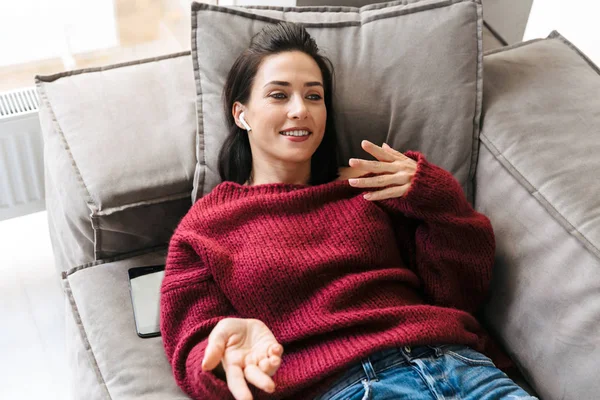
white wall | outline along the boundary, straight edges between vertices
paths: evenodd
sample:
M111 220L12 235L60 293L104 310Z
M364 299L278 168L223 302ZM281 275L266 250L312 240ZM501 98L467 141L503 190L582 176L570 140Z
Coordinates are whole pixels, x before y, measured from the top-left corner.
M535 0L532 7L529 20L525 31L524 40L547 37L552 30L556 30L576 46L593 61L596 65L600 65L600 3L596 0Z
M118 46L119 42L117 34L113 0L56 0L43 2L36 0L20 0L16 2L5 0L0 0L0 66L24 63L58 57L62 57L67 69L75 66L71 58L73 54Z

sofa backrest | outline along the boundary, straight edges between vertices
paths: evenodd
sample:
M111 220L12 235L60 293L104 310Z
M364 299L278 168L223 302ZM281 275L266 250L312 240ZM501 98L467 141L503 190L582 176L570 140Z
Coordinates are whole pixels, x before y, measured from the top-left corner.
M520 367L525 377L543 400L598 398L600 382L594 375L600 368L600 217L600 95L600 69L556 31L546 39L532 41L486 53L484 57L484 87L481 143L476 178L476 208L490 218L496 235L496 261L489 302L483 314Z

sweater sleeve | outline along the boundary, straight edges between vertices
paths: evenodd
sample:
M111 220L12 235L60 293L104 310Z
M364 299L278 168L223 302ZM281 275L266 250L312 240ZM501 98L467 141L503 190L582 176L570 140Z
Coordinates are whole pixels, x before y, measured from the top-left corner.
M171 366L177 384L194 399L234 399L226 383L214 375L212 371L203 372L201 366L210 332L219 321L226 317L237 317L233 308L214 280L207 265L226 261L228 255L214 242L202 237L195 232L178 230L171 239L166 262L165 274L161 288L160 319L160 327L166 354Z
M402 218L392 219L396 221L404 221L408 227L414 229L414 236L411 240L412 244L399 243L399 247L408 250L406 256L410 265L422 279L425 296L431 304L463 310L474 314L486 299L494 261L495 239L492 227L488 218L474 210L467 200L460 185L449 172L427 161L421 153L410 151L404 154L417 161L417 169L408 191L401 197L380 201L383 207L391 209L391 214L402 213Z

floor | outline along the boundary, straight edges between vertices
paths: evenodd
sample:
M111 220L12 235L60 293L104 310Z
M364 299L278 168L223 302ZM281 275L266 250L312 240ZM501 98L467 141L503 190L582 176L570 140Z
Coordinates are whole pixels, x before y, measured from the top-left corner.
M0 317L2 321L0 336L0 399L20 400L25 399L65 400L70 398L66 357L64 328L65 310L59 276L55 270L47 222L47 212L44 211L0 222L0 271L2 278L0 282Z

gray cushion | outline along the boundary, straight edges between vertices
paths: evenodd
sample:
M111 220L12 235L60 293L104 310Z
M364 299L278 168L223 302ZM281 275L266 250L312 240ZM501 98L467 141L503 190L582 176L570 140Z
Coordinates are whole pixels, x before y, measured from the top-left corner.
M471 200L471 185L477 158L482 82L482 12L480 2L471 0L430 0L426 1L400 1L369 5L361 8L345 7L252 7L223 7L199 3L192 4L192 55L196 80L198 123L197 156L198 164L195 171L193 201L211 191L220 181L217 168L218 154L227 134L222 107L221 96L227 73L236 58L249 44L251 37L265 26L282 20L303 23L325 55L332 60L336 73L334 103L338 133L340 162L346 166L350 157L372 159L360 146L361 140L367 139L379 145L385 142L402 152L410 149L424 152L430 160L453 173Z
M128 285L128 269L133 267L160 264L165 263L166 249L126 259L105 263L92 263L82 266L64 277L63 283L70 311L67 316L68 321L67 326L71 336L67 342L68 352L72 357L73 399L115 399L140 400L189 399L176 384L164 350L161 337L144 339L137 337Z
M543 399L592 399L600 392L600 382L595 375L600 368L600 183L600 172L600 70L564 38L554 31L547 39L537 40L485 53L484 110L481 137L482 145L476 180L476 208L490 217L496 234L497 256L490 302L486 308L485 318L500 336L527 379Z
M105 67L66 72L56 75L36 77L37 88L41 98L40 115L45 144L47 205L57 269L66 270L87 262L137 250L166 245L177 223L190 207L190 196L195 165L195 138L196 122L192 67L190 53L186 52L161 57Z

